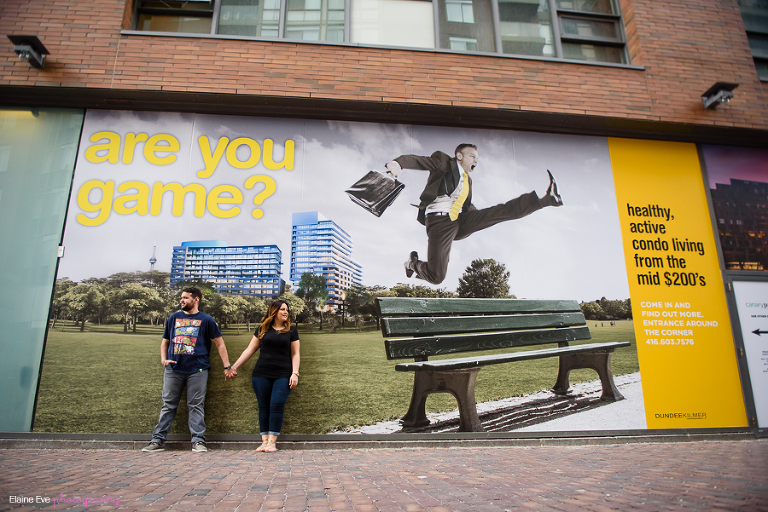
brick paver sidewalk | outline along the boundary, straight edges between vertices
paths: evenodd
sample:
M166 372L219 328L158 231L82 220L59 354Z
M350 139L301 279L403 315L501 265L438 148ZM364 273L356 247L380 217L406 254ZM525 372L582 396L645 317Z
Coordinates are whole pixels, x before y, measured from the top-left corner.
M286 450L274 454L222 450L205 453L170 451L155 453L115 450L0 450L0 510L110 510L245 511L274 510L297 511L454 511L555 510L560 511L645 510L768 511L768 441L730 441L566 446L343 450ZM19 502L37 499L43 501L29 506Z

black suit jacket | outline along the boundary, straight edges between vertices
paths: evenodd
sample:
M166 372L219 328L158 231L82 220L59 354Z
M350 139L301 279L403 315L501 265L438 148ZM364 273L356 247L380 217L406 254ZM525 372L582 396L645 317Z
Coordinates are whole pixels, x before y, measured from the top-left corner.
M421 224L425 224L425 214L427 206L439 196L444 195L449 195L454 191L460 180L460 169L457 160L440 151L436 151L431 156L403 155L395 159L402 168L407 169L425 170L429 172L427 183L420 197L419 209L417 218ZM468 175L469 192L461 211L468 211L477 209L471 203L472 196L471 179Z

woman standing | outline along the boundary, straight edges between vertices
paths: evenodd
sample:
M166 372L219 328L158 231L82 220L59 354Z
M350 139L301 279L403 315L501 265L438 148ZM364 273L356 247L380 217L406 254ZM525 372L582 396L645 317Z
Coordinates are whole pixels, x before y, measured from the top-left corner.
M234 378L237 374L237 369L250 359L257 350L262 349L252 374L252 384L258 403L260 433L262 437L262 445L255 451L270 452L277 452L276 441L283 424L285 406L289 393L298 383L300 359L300 344L296 328L291 326L288 306L285 302L278 300L271 304L265 317L248 346L229 371L227 378Z

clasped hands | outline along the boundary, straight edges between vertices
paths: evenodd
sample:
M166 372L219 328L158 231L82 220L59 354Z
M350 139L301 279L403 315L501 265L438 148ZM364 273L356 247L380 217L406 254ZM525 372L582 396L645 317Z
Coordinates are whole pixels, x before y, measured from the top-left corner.
M234 367L229 369L225 369L224 372L225 380L234 379L237 375L237 371Z

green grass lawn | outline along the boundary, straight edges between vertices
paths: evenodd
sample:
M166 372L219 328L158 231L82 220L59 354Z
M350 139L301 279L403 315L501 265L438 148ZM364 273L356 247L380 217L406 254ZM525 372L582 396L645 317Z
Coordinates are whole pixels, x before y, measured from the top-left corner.
M34 431L51 432L150 433L156 422L161 405L162 368L158 360L162 327L139 326L137 334L124 334L119 326L88 326L84 333L72 327L50 330L47 342L34 427ZM398 419L407 411L414 376L409 372L396 372L393 367L398 361L386 360L382 334L372 327L360 333L351 328L331 333L299 325L302 358L300 384L293 391L288 401L283 433L320 434L339 429ZM242 368L234 381L224 381L221 360L213 349L206 406L207 434L258 434L257 405L251 386L251 372L258 353ZM482 369L477 378L476 400L480 402L521 395L551 388L556 378L558 363L556 357L538 360L489 366ZM639 370L632 321L620 321L613 327L588 322L594 342L633 340L632 347L618 349L611 360L614 376ZM222 330L232 363L236 360L252 337L242 326L238 335L236 328ZM455 398L446 394L436 394L427 399L427 411L432 412L456 409ZM183 400L171 433L189 433L186 424L187 412ZM571 373L571 383L597 379L593 370L578 370Z

